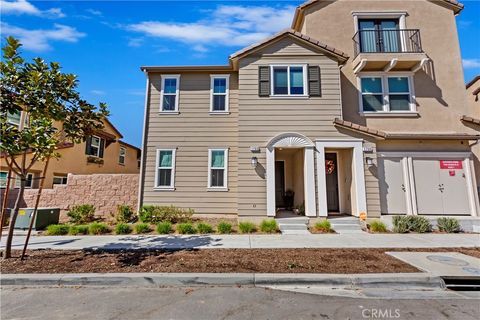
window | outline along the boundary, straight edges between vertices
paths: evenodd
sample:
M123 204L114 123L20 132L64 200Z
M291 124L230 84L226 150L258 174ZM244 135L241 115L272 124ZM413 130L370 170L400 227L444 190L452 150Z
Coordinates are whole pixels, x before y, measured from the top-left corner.
M209 149L209 154L208 159L209 163L208 170L209 168L208 177L208 187L214 189L223 189L223 190L227 188L227 175L228 149Z
M120 147L119 154L119 164L125 164L126 150L126 148L122 147Z
M272 84L272 90L271 88L272 95L287 96L303 96L307 95L306 88L306 66L304 65L297 66L291 65L293 66L272 66L271 70L272 74L271 78L273 79Z
M175 161L176 149L157 149L157 167L155 179L155 188L164 189L173 189L174 187L175 165Z
M360 35L360 44L361 52L365 52L369 53L374 52L401 52L401 47L399 25L399 19L360 19L358 28Z
M174 113L178 112L178 103L179 83L180 75L162 75L161 92L161 102L160 111L166 113L171 112L169 113Z
M370 76L361 76L359 81L361 89L361 110L366 113L385 112L416 112L416 108L414 102L414 98L412 80L411 76L407 75L374 75Z
M7 183L8 172L4 171L0 171L0 188L5 188ZM28 188L32 188L33 186L33 175L32 173L28 173L26 179L25 187ZM13 181L14 188L20 188L21 184L21 180L19 176L15 176L15 181ZM11 184L12 186L12 181Z
M7 115L7 122L13 125L18 126L20 125L21 119L21 111L16 111L12 113L8 112Z
M86 145L86 154L88 155L102 158L103 157L104 139L101 138L97 136L91 136L87 138Z
M54 186L55 184L60 185L66 185L67 183L67 176L54 176L53 178L53 182Z
M228 112L229 106L228 95L229 97L229 75L211 75L211 103L210 112L214 113L217 112Z

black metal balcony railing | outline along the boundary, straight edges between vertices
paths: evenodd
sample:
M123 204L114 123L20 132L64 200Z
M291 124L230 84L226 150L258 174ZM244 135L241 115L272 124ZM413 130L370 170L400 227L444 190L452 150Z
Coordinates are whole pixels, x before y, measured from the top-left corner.
M355 58L359 53L423 53L421 42L420 33L419 29L391 29L389 30L360 30L353 36L354 46L354 54Z

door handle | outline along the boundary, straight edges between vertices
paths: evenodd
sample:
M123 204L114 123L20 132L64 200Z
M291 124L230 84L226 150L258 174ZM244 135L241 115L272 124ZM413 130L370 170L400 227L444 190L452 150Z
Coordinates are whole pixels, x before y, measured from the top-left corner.
M401 188L405 193L406 189L404 183L403 185L402 183Z

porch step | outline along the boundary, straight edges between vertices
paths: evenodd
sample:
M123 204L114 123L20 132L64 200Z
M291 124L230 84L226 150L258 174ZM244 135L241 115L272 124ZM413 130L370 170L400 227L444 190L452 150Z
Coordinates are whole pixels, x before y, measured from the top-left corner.
M304 217L291 217L287 218L280 218L276 219L277 222L280 230L282 234L309 234L308 228L307 228L309 220L308 218Z
M327 219L330 221L332 227L336 232L340 234L345 233L361 233L363 232L360 221L357 218L353 217L333 217L335 218L331 218Z

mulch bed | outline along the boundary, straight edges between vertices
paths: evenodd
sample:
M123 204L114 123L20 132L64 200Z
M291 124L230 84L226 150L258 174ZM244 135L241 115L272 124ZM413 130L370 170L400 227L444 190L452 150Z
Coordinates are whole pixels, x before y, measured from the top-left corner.
M233 272L246 273L250 272L267 273L378 273L420 272L415 268L384 253L387 251L455 251L474 256L480 258L480 249L452 248L444 249L214 249L170 251L160 250L109 251L91 250L34 250L28 251L28 257L22 262L19 257L21 252L14 251L14 258L1 261L1 273L90 273L141 272L209 272L218 273Z

